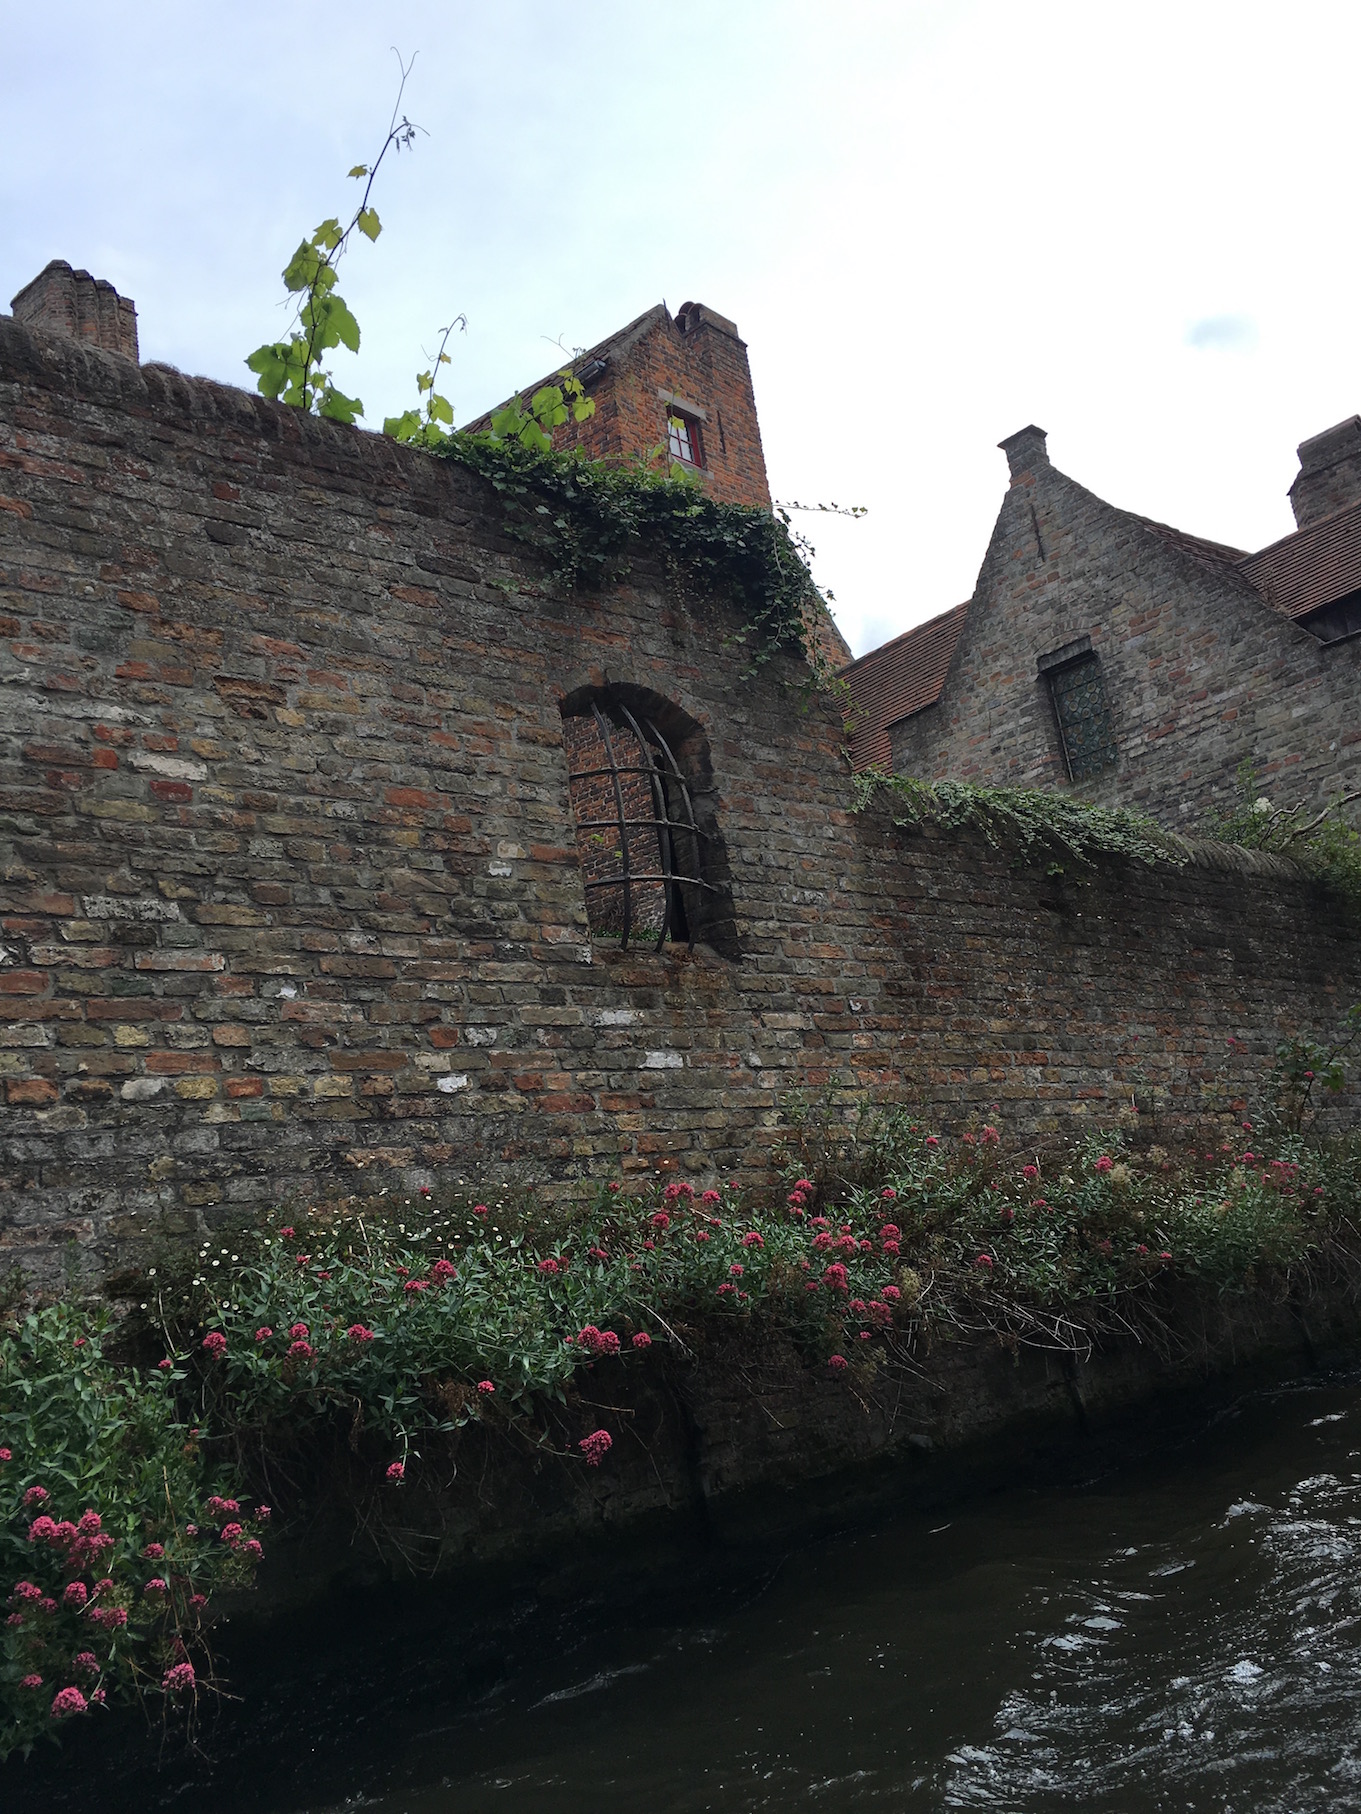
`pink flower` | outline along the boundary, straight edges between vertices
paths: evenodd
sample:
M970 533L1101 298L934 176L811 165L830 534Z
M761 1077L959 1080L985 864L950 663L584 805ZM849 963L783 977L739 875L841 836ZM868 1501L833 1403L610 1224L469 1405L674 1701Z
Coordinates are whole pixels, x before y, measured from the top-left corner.
M428 1198L432 1195L431 1186L420 1186L420 1195L423 1197Z
M26 1689L34 1690L43 1687L43 1679L41 1675L35 1674L28 1674L21 1679L20 1686Z
M605 1429L598 1429L588 1435L579 1442L578 1446L582 1451L588 1466L599 1466L604 1457L611 1449L613 1445L611 1435Z
M1025 1180L1032 1181L1039 1178L1040 1174L1038 1166L1032 1163L1025 1165L1022 1169L1022 1175Z
M924 1145L933 1147L939 1145L939 1137L932 1135L925 1137Z
M204 1351L212 1358L217 1359L225 1355L227 1348L226 1336L219 1331L211 1331L204 1337L201 1345Z
M407 1279L403 1288L405 1293L414 1295L423 1292L428 1289L429 1281L422 1279Z
M205 1500L205 1509L215 1517L223 1517L240 1514L240 1503L233 1498L224 1498L214 1495Z
M860 1330L859 1339L866 1341L872 1339L872 1332L867 1329Z
M973 1261L976 1268L982 1267L986 1270L991 1270L993 1266L993 1260L986 1254L981 1254Z
M999 1143L1000 1136L997 1129L990 1125L985 1125L981 1131L982 1143L986 1145L994 1145Z
M742 1238L741 1245L745 1248L764 1248L764 1239L757 1231L751 1231Z
M671 1218L665 1211L660 1211L651 1216L650 1225L663 1233L671 1226Z
M829 1220L825 1217L819 1216L810 1218L809 1223L810 1227L826 1230L830 1227Z
M145 1583L143 1591L145 1595L158 1596L168 1591L168 1583L160 1577L154 1577Z
M704 1230L697 1230L695 1236L696 1241L700 1243L707 1243L711 1238L710 1232Z
M193 1690L196 1685L195 1671L192 1664L186 1661L175 1664L168 1669L163 1679L163 1689L168 1692L187 1692Z
M223 1526L221 1533L221 1540L230 1547L235 1547L241 1540L244 1534L243 1526L238 1522L232 1521Z
M820 1287L820 1281L813 1279L805 1282L805 1289L810 1292L817 1291Z
M495 1390L495 1386L491 1380L485 1379L477 1383L476 1388L479 1394L489 1396L494 1394Z
M1013 1207L1008 1204L1004 1204L999 1212L1002 1220L1005 1224L1011 1224L1015 1218L1015 1212Z
M814 1237L812 1244L814 1251L827 1251L832 1247L833 1239L829 1232L823 1231Z
M169 1371L173 1369L173 1363L169 1358L165 1358L157 1363L158 1370L165 1371Z
M560 1269L557 1259L547 1258L538 1263L538 1270L540 1274L551 1276L559 1273Z
M191 1609L196 1612L202 1612L208 1605L207 1596L200 1593L196 1593L190 1596L188 1604Z
M295 1340L306 1339L310 1333L309 1326L303 1322L297 1322L288 1329L289 1337Z
M127 1611L121 1607L104 1607L94 1606L86 1615L95 1623L104 1628L117 1628L126 1626L128 1619Z
M79 1348L88 1345L88 1339L82 1336L74 1338L73 1346Z
M288 1239L293 1239L295 1232L294 1227L290 1225L282 1227L279 1231L281 1238Z
M100 1666L94 1653L87 1651L83 1651L76 1654L73 1660L73 1667L89 1675L97 1676L100 1672Z
M881 1294L883 1298L892 1302L899 1300L901 1296L900 1290L897 1286L891 1285L887 1285L882 1288Z
M58 1527L49 1515L43 1514L31 1523L28 1533L28 1542L52 1542L56 1537Z
M72 1609L78 1611L84 1607L88 1598L88 1592L84 1584L79 1581L71 1581L63 1591L62 1598L63 1604Z
M91 1693L90 1700L91 1705L104 1705L107 1699L106 1692L103 1688L98 1688Z
M249 1556L254 1560L259 1560L263 1554L263 1548L257 1539L251 1538L246 1541L242 1547L243 1553Z
M20 1603L36 1601L42 1599L42 1590L36 1584L26 1581L19 1581L10 1595L10 1601Z
M738 1278L744 1276L744 1269L741 1264L734 1262L728 1267L729 1277Z
M7 1447L0 1447L0 1463L7 1462L12 1459L12 1451Z
M846 1291L848 1287L848 1278L846 1266L838 1262L834 1262L825 1269L823 1277L829 1288L835 1291Z
M1113 1169L1114 1161L1107 1155L1103 1154L1095 1160L1093 1168L1098 1174L1104 1174L1109 1172Z
M474 1206L473 1214L478 1218L485 1219L489 1216L489 1208L484 1204L479 1204Z
M49 1490L40 1485L34 1485L25 1491L22 1501L25 1510L31 1510L36 1506L46 1503L50 1497Z
M389 1482L400 1483L404 1480L405 1466L402 1461L393 1461L387 1468L385 1477Z
M713 1204L721 1201L721 1193L715 1189L710 1189L703 1192L700 1201L706 1204Z
M901 1237L901 1230L897 1224L885 1223L880 1230L880 1238L885 1241L898 1241Z
M717 1295L723 1296L736 1292L736 1286L730 1282L726 1282L717 1286Z
M260 1505L256 1507L255 1517L258 1522L265 1523L269 1522L271 1516L272 1508L268 1505Z
M652 1338L647 1332L638 1331L632 1338L632 1346L637 1350L645 1350L652 1345Z
M896 1240L889 1240L884 1242L884 1254L897 1257L901 1251L900 1243Z
M1162 1251L1157 1256L1160 1261L1171 1261L1172 1257L1172 1253L1168 1251Z
M453 1264L445 1258L437 1259L431 1269L431 1276L433 1280L441 1283L457 1278L457 1271Z
M886 1201L892 1201L896 1200L897 1194L896 1189L892 1187L885 1187L881 1192L881 1198Z
M376 1339L373 1331L359 1322L350 1326L346 1331L347 1337L351 1343L365 1347Z
M838 1353L829 1357L828 1364L829 1369L837 1373L845 1371L849 1364L843 1355Z
M295 1256L295 1265L299 1268L306 1268L310 1263L310 1256L306 1254L300 1253Z
M299 1360L310 1360L314 1355L314 1350L308 1342L303 1340L299 1340L290 1344L287 1353L287 1358Z
M80 1533L87 1536L100 1531L102 1527L102 1519L99 1513L92 1509L88 1509L82 1514L77 1527Z
M608 1194L618 1194L622 1188L620 1181L611 1181L607 1186Z

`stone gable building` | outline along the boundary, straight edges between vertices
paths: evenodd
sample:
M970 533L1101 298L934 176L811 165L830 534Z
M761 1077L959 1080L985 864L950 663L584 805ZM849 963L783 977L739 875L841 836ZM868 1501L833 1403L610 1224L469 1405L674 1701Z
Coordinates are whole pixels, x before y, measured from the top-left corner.
M1185 831L1234 803L1238 765L1248 762L1277 804L1320 803L1361 781L1361 716L1358 712L1361 612L1361 418L1354 418L1300 446L1301 471L1290 491L1299 526L1293 534L1251 556L1108 505L1050 464L1043 431L1029 426L1003 443L1012 476L972 599L857 660L843 671L854 702L849 724L854 760L929 779L951 777L980 784L1071 789L1086 799L1136 808Z

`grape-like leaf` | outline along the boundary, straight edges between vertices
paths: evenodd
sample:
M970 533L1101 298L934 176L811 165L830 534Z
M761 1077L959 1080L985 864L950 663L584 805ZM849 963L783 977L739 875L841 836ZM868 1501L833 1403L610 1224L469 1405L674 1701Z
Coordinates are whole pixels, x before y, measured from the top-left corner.
M381 231L381 225L376 210L370 207L361 210L358 215L356 223L362 233L372 241L376 241Z

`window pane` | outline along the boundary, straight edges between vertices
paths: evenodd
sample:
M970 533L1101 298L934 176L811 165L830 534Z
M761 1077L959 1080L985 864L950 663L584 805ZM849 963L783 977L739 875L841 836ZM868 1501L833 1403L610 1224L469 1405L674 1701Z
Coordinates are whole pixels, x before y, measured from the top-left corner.
M1098 659L1092 655L1050 673L1049 684L1070 778L1076 782L1116 764L1117 750Z
M690 426L684 418L672 416L668 423L668 442L671 458L694 464L694 457Z

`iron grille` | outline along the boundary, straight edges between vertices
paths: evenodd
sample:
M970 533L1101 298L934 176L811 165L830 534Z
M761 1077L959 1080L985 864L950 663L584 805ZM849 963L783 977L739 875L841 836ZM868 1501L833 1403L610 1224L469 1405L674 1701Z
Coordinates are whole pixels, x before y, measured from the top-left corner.
M1072 781L1084 780L1117 763L1118 754L1100 666L1094 653L1050 671L1047 676L1065 762Z
M577 818L579 832L615 831L618 835L618 872L584 879L586 890L615 889L621 905L620 944L625 949L634 930L640 891L661 890L662 913L655 947L660 952L668 937L685 936L693 952L696 934L696 914L687 911L682 890L695 889L714 896L723 892L701 875L701 843L709 840L696 821L690 787L665 737L649 719L636 717L622 701L608 701L610 718L594 702L590 709L606 760L604 765L570 771L569 783L578 785L602 779L609 780L616 810L610 818ZM637 794L624 778L644 776L652 806L651 815L631 813L625 792ZM657 856L653 868L635 868L638 839L629 834L654 830ZM615 735L625 727L643 760L621 762ZM591 916L594 929L599 915Z

